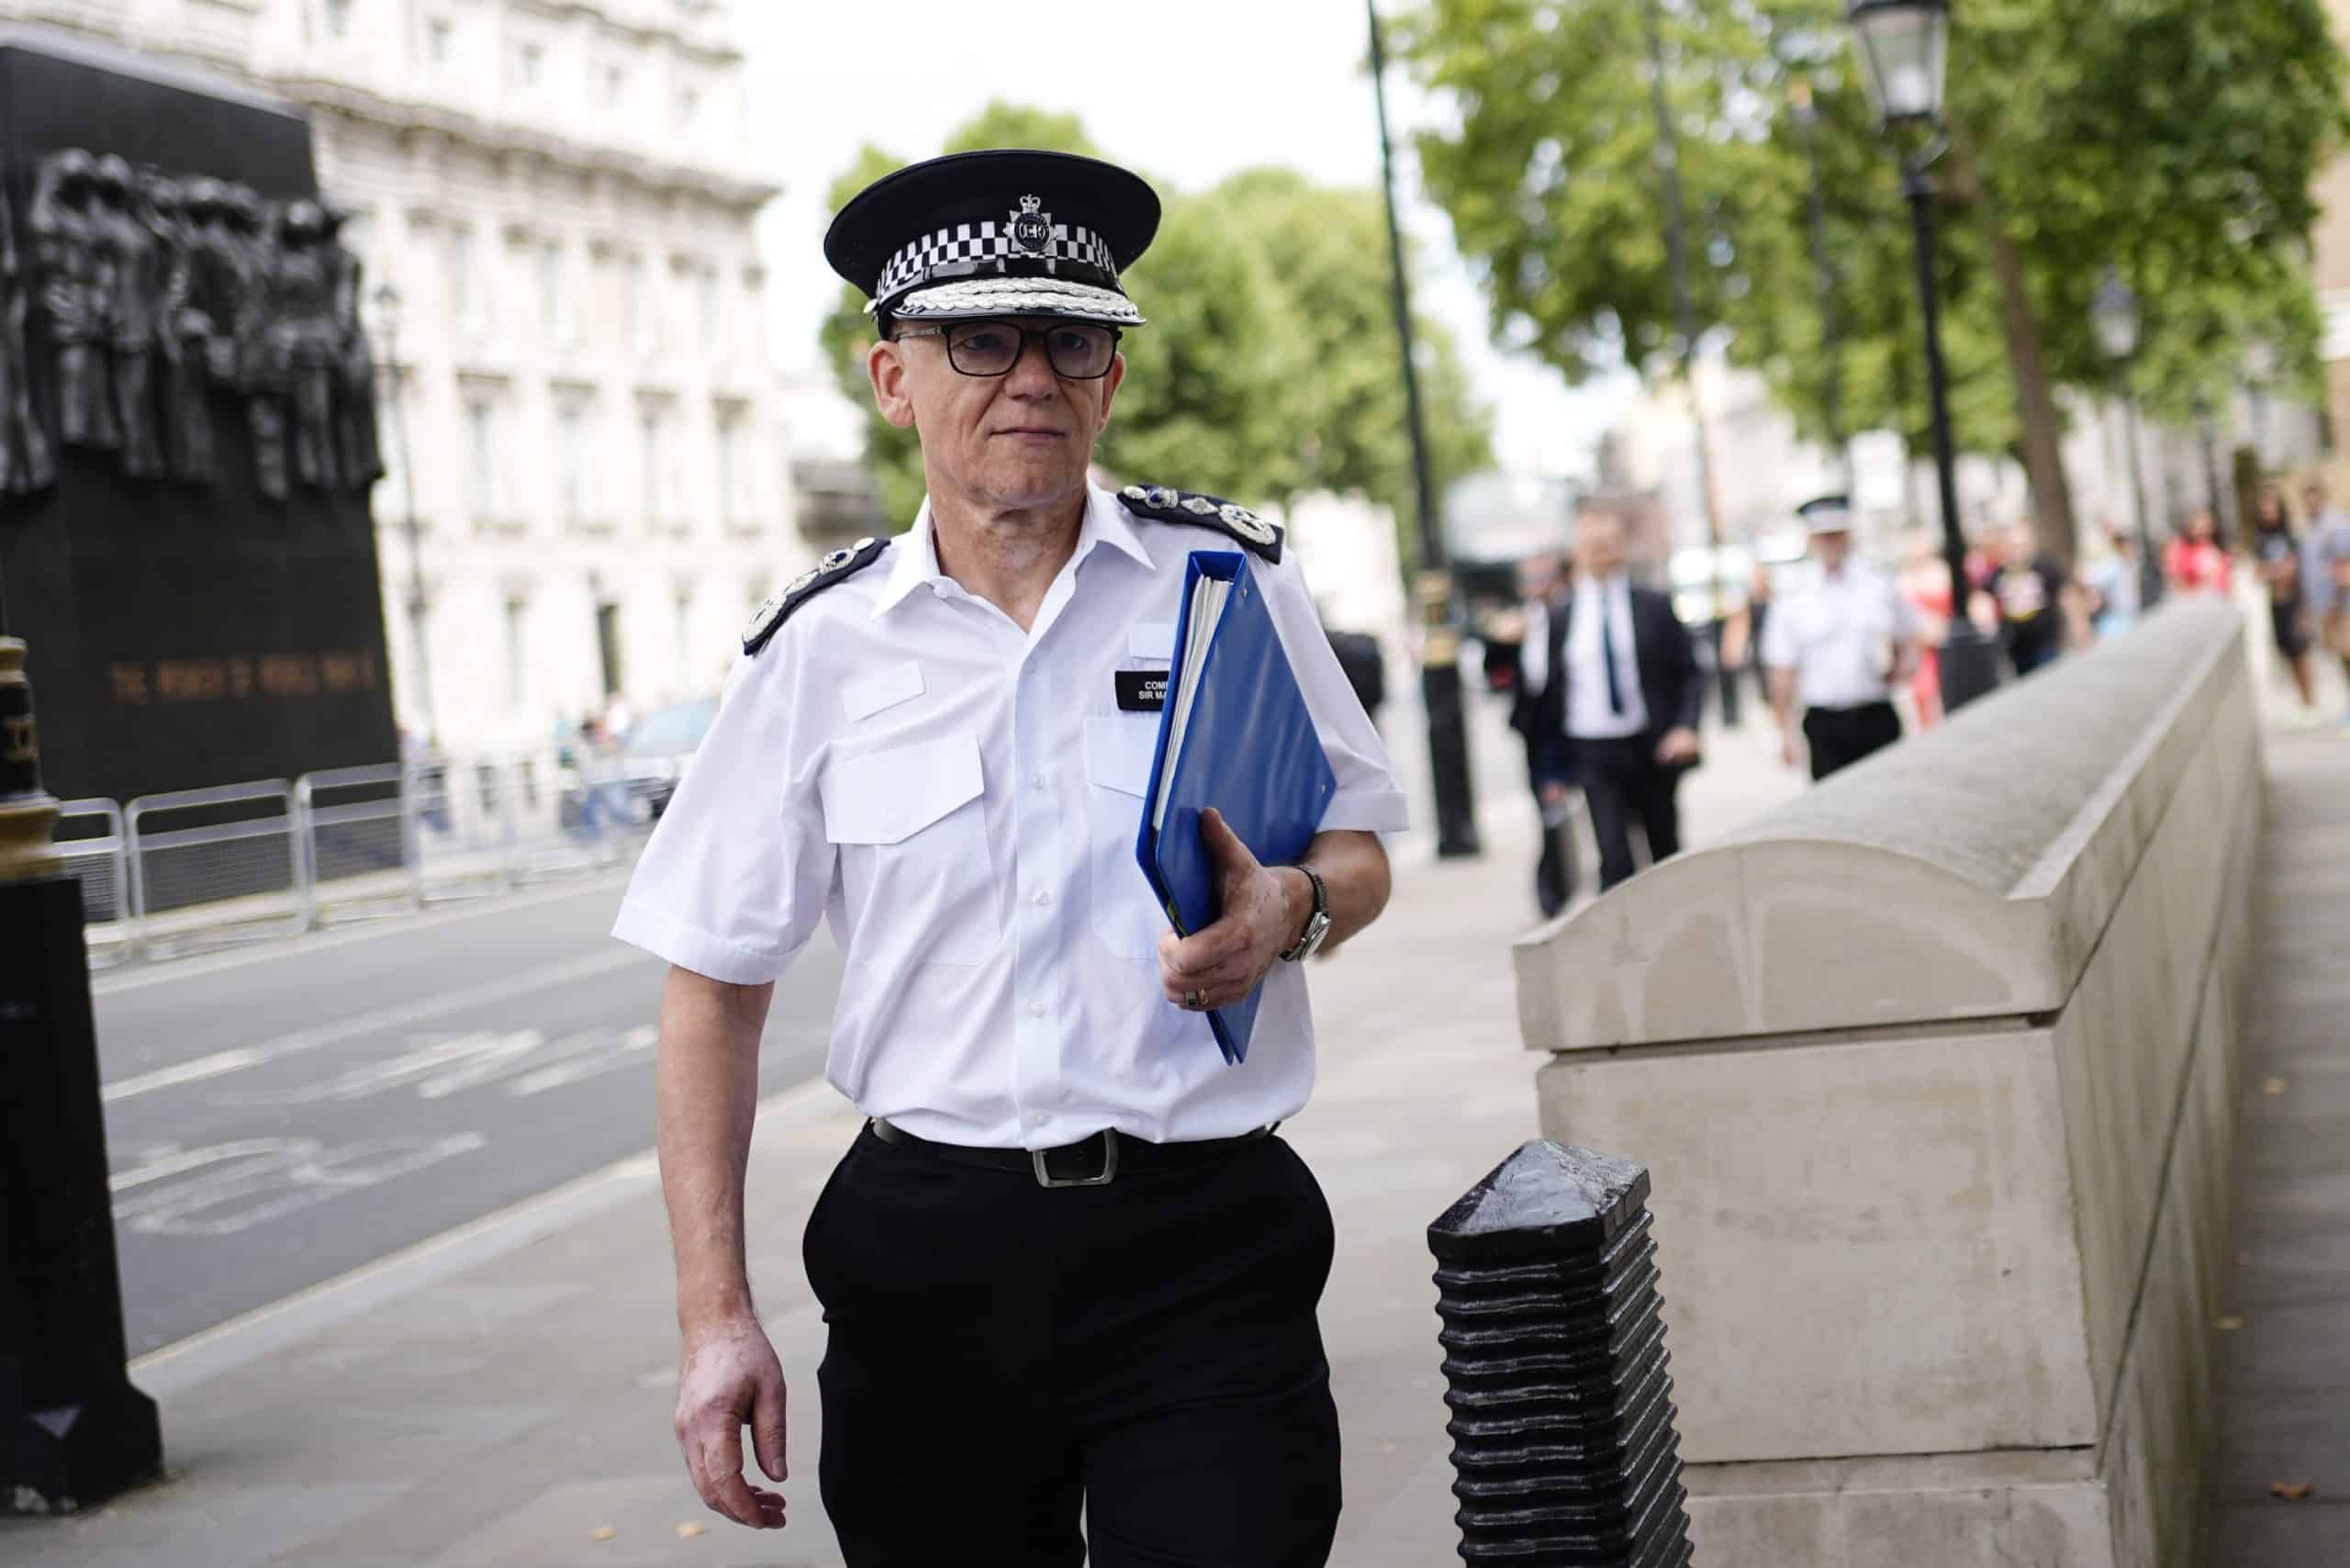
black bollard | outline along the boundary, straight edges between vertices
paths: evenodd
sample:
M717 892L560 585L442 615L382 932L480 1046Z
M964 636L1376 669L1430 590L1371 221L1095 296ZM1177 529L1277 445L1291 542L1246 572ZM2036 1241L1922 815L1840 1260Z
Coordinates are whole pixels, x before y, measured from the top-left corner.
M1527 1143L1453 1204L1429 1228L1444 1350L1462 1557L1472 1562L1679 1568L1692 1561L1650 1217L1648 1171L1637 1165L1544 1139Z
M57 866L49 843L58 806L41 789L29 688L23 677L24 644L0 635L0 1514L73 1512L160 1473L162 1457L156 1407L129 1382L79 882Z

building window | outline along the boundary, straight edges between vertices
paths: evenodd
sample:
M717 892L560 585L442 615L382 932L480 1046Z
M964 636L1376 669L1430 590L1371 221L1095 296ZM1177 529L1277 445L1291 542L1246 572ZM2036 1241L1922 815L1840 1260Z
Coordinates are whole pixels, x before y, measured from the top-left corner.
M576 405L565 404L557 409L557 486L563 518L566 523L576 523L584 520L588 455L585 412Z
M731 523L738 518L739 439L739 417L722 413L717 423L716 457L717 509L721 523Z
M348 37L352 0L325 0L323 10L325 30L331 39L341 39Z
M452 317L461 326L469 330L478 327L480 313L480 293L475 273L474 236L469 227L453 227L448 233L446 256L447 289Z
M626 84L626 73L621 67L614 65L606 67L604 73L604 101L607 107L618 106L623 99Z
M622 689L622 666L620 623L620 608L615 602L600 602L596 608L596 627L603 690L607 699L619 696Z
M539 84L543 58L543 48L536 44L524 44L517 50L515 57L515 73L518 84L524 88L535 88Z
M698 91L692 88L684 88L677 93L676 116L677 127L682 129L691 129L699 117L700 106L700 96Z
M695 689L691 614L692 599L690 588L682 586L677 588L674 599L675 622L677 653L678 685L680 690L689 692Z
M521 597L508 597L503 602L504 659L509 706L518 710L525 706L527 700L527 661L525 621L526 602Z
M473 509L476 518L494 521L502 517L504 502L496 404L478 398L466 403L467 450Z
M622 327L627 339L632 344L642 345L646 342L649 327L646 294L646 273L643 258L632 253L625 259L622 280Z
M697 301L702 339L705 346L714 350L719 346L719 285L716 268L705 266L698 270L696 276Z
M571 344L574 323L565 283L562 246L550 240L539 247L537 263L543 325L548 338L561 347Z
M640 416L640 432L642 479L642 509L647 527L657 528L663 522L665 509L663 503L665 490L663 420L658 410L646 409Z
M444 65L449 62L453 50L453 24L445 18L435 18L428 22L426 28L426 48L428 59L435 65Z

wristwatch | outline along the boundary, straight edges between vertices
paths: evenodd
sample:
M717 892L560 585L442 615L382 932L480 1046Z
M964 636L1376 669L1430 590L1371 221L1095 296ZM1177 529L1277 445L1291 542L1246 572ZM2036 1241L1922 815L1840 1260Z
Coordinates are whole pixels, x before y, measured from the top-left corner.
M1301 962L1314 954L1325 939L1332 923L1326 884L1322 877L1309 867L1299 865L1292 868L1299 870L1310 879L1314 894L1314 908L1296 944L1280 955L1283 961Z

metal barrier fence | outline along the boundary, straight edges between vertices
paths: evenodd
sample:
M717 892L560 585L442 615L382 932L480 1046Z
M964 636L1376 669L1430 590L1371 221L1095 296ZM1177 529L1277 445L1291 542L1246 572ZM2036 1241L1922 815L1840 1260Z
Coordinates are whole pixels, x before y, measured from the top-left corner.
M141 951L158 958L236 940L295 934L319 924L410 912L432 904L614 868L633 857L682 772L681 759L583 757L549 749L318 771L293 781L273 780L142 797L125 809L106 800L78 801L63 807L57 848L83 886L92 967L117 964Z
M309 924L295 787L279 779L136 798L126 810L132 905L142 944L151 955L223 941L298 933Z
M135 946L124 814L116 801L99 799L63 802L57 830L56 851L81 884L88 962L92 968L112 967L133 956Z

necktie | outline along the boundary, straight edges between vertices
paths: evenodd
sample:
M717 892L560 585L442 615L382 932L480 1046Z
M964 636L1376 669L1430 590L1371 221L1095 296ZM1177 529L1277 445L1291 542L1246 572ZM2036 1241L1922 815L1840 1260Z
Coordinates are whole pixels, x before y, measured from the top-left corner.
M1613 631L1610 596L1603 589L1596 597L1601 632L1601 649L1606 674L1610 713L1620 716L1626 711L1617 658Z

